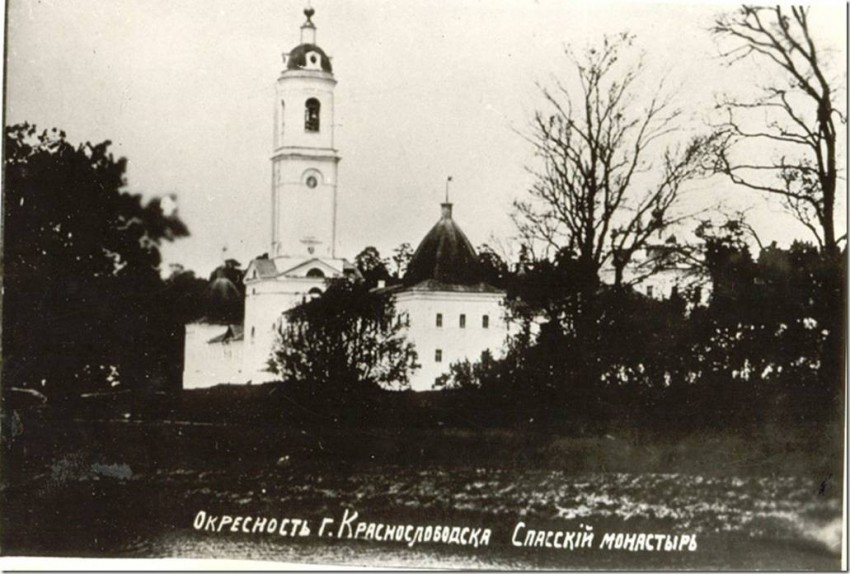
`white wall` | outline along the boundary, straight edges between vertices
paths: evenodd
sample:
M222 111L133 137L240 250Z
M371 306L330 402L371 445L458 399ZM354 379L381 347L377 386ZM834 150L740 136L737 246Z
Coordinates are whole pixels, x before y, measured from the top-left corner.
M201 323L193 323L186 326L183 384L183 389L205 388L226 383L243 383L242 368L243 343L239 341L209 344L208 341L226 332L229 326Z
M690 287L701 286L700 304L707 304L711 294L711 282L687 269L668 268L657 272L651 276L643 278L634 288L638 292L658 300L669 298L675 286L681 295ZM624 270L623 279L627 283L643 276L645 272L628 265ZM614 272L610 269L602 269L600 273L600 278L604 283L613 284L614 280Z
M406 313L409 319L407 338L415 345L421 367L414 374L411 380L411 388L417 391L430 390L438 376L447 372L452 363L464 359L475 362L486 348L497 358L502 356L508 333L502 294L442 292L406 292L396 295L396 309L398 313ZM466 328L460 328L459 318L462 313L466 315ZM482 328L482 318L486 314L489 318L489 329ZM439 312L443 318L442 327L436 327L436 317ZM438 349L442 351L442 360L438 362L435 355Z
M245 280L246 289L244 334L245 346L242 370L245 374L245 379L257 383L276 380L276 377L267 371L269 359L276 340L276 333L284 312L308 300L311 296L310 291L316 289L325 291L327 278L342 276L345 261L340 259L324 259L312 262L308 259L298 258L276 258L275 263L279 271L296 268L286 274L275 278L255 279L251 277L252 269L250 265ZM306 273L315 267L325 272L326 278L317 278L306 277Z
M333 257L335 252L336 194L338 157L334 155L322 155L313 153L295 154L287 152L273 158L273 256ZM311 174L319 181L315 188L308 187L306 181ZM309 236L319 242L311 245L301 241ZM313 253L308 252L310 247L314 249Z

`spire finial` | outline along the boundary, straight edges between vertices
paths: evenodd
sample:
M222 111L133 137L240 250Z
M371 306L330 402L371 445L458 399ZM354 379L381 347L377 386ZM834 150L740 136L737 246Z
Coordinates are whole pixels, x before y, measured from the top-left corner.
M453 178L452 176L448 176L446 182L445 199L445 203L449 203L449 185L451 181L452 183Z
M308 0L307 6L303 12L307 19L301 27L301 44L316 44L316 28L311 19L315 12L311 5L310 0Z

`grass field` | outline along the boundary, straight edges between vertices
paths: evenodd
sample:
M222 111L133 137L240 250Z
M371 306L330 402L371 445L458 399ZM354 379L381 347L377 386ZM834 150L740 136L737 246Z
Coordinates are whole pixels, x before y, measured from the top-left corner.
M456 429L281 428L246 424L185 424L148 421L45 421L26 423L22 434L8 446L2 499L4 511L3 552L8 555L231 557L273 560L406 566L589 568L729 568L837 569L841 510L841 461L812 437L740 437L715 434L668 441L624 435L588 437L553 436L535 432ZM357 510L366 521L413 525L444 524L491 527L493 542L486 548L349 540L297 539L194 531L192 521L198 511L228 515L298 516L317 526L323 517L341 517L346 508ZM642 532L697 535L700 546L696 552L658 553L592 550L570 552L513 547L511 532L520 519L538 529L574 530L585 523L597 532Z

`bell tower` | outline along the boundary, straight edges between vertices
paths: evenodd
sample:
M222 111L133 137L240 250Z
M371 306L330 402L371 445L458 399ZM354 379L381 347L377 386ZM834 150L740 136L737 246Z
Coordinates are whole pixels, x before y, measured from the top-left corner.
M283 56L284 67L276 83L275 97L272 166L272 232L271 257L306 258L336 258L337 169L340 158L334 146L334 89L336 84L330 58L316 44L316 27L312 21L315 11L307 7L299 45Z

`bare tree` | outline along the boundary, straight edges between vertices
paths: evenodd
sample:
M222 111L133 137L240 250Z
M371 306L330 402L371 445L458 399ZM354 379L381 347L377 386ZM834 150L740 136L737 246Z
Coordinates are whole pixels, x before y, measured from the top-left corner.
M809 25L808 8L792 6L759 7L743 6L735 12L719 16L712 31L722 42L722 54L730 65L751 58L782 73L783 81L779 84L762 88L760 96L748 101L726 100L721 105L727 114L720 130L725 142L719 148L719 167L734 183L779 197L788 211L812 232L823 252L834 255L842 238L836 238L835 221L836 188L838 179L836 118L842 125L847 121L836 105L835 82L828 77L822 53L816 47ZM763 161L751 159L764 153L753 153L755 145L763 148L766 143L774 149L775 158Z
M641 61L630 66L621 64L624 53L632 47L633 35L622 34L613 39L606 37L600 49L590 48L579 58L567 49L571 67L577 75L579 88L571 90L561 80L552 88L541 88L546 108L535 113L528 140L534 145L542 167L531 170L535 177L528 200L515 202L514 219L524 245L536 256L568 253L577 259L583 269L597 277L604 266L613 266L616 286L623 284L623 271L637 252L648 244L653 233L660 233L681 221L686 216L675 209L681 197L682 184L700 171L709 143L705 138L695 138L685 146L665 147L668 136L679 130L682 112L673 105L671 95L655 80L655 90L647 95L638 86L645 70Z

